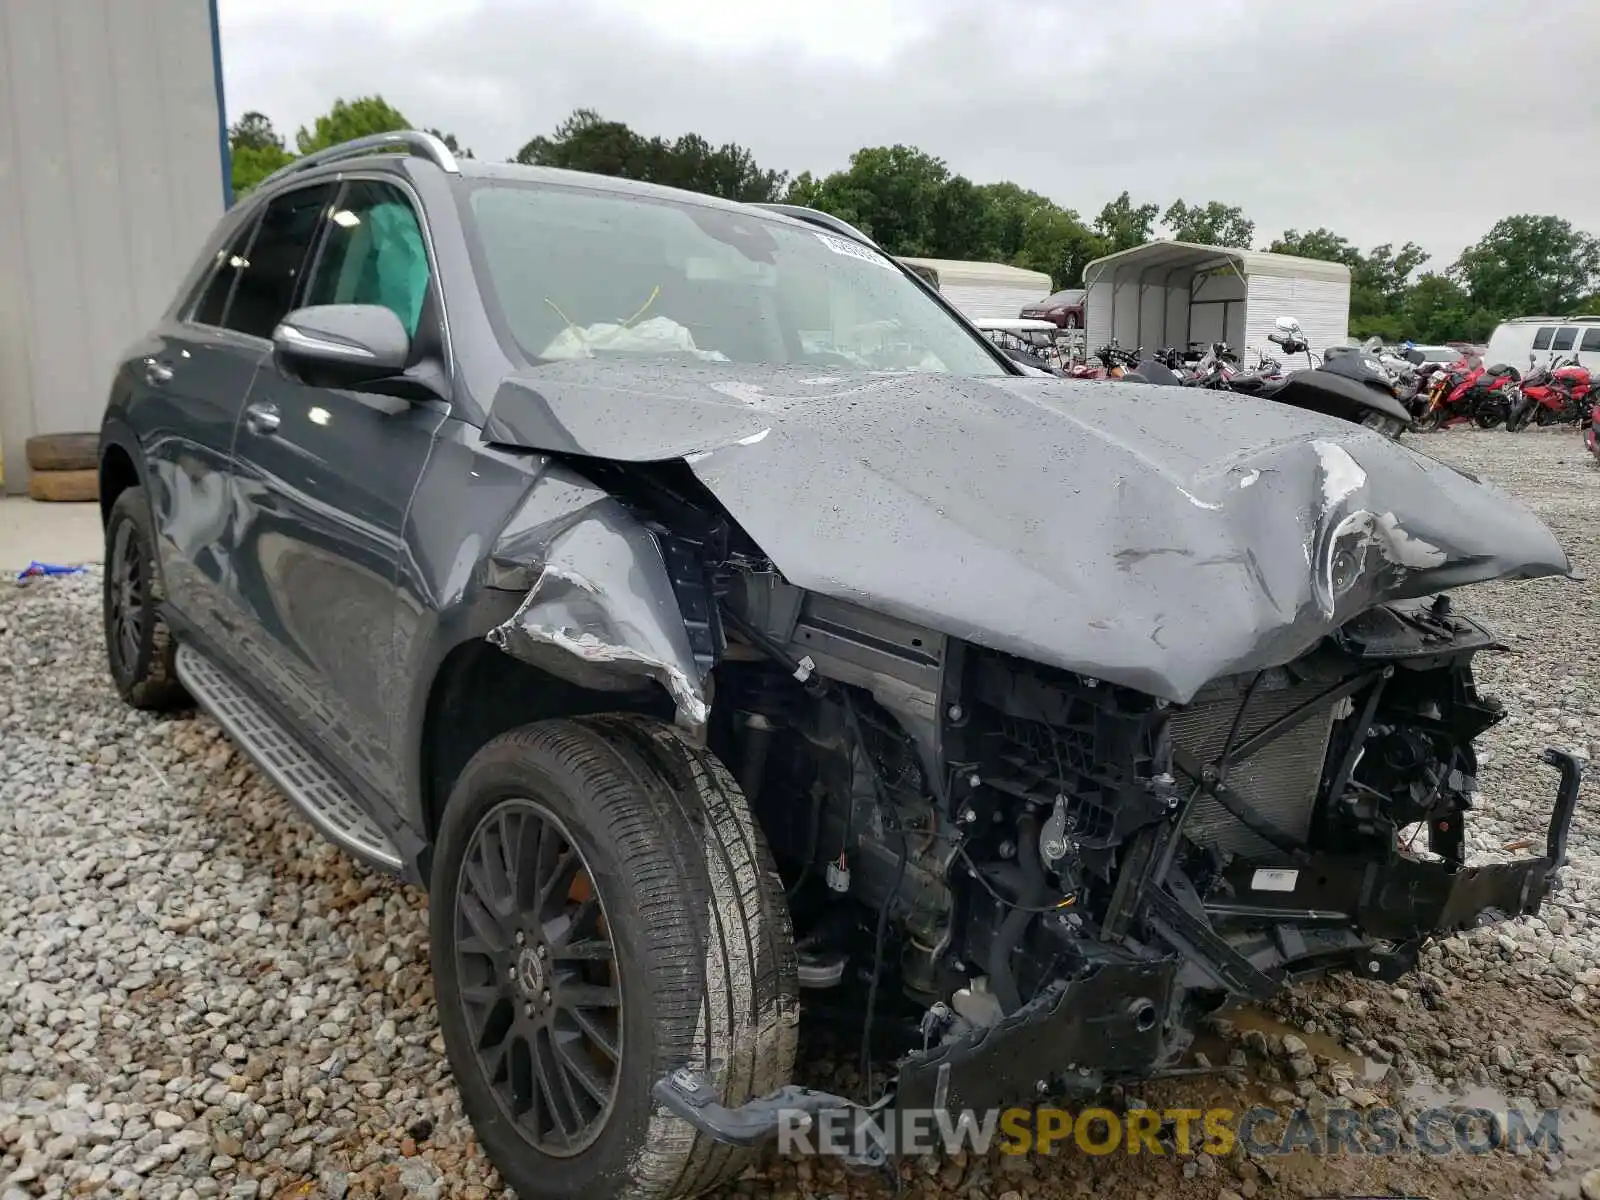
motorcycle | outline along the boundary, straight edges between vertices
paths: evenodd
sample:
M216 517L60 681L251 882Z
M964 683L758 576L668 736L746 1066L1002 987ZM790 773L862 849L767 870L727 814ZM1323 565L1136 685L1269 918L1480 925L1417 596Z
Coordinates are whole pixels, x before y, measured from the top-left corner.
M1316 402L1301 405L1361 424L1395 438L1413 426L1412 414L1401 401L1403 388L1397 375L1369 350L1370 345L1339 354L1330 349L1319 364L1290 375L1277 385L1273 398L1283 400L1285 389L1294 388L1291 397L1303 396ZM1309 365L1315 362L1299 324L1293 318L1279 318L1269 340L1290 355L1305 354ZM1314 389L1310 396L1305 389Z
M1242 374L1238 356L1224 341L1217 341L1210 344L1199 358L1187 361L1181 373L1186 385L1219 390L1230 390L1230 383Z
M1521 400L1512 409L1506 420L1507 431L1516 432L1535 422L1541 425L1581 424L1589 414L1596 398L1596 382L1589 369L1579 364L1575 356L1555 359L1546 367L1533 369L1534 357L1530 355L1530 371L1520 384Z
M1098 348L1094 357L1085 362L1076 364L1066 369L1066 376L1077 379L1096 380L1121 378L1137 364L1141 351L1130 353L1121 349L1116 339L1112 338L1110 342Z
M1451 366L1444 379L1433 383L1428 403L1418 427L1435 430L1470 421L1482 429L1491 429L1505 421L1521 399L1520 375L1515 369L1503 364L1486 367L1480 357L1474 356Z
M1156 358L1141 362L1128 379L1141 382L1202 387L1230 391L1330 415L1369 427L1395 438L1412 426L1410 415L1394 396L1392 379L1364 355L1337 355L1317 366L1299 324L1292 318L1280 317L1268 340L1289 356L1305 355L1310 368L1284 375L1258 370L1247 372L1239 369L1238 357L1224 342L1215 342L1186 377Z

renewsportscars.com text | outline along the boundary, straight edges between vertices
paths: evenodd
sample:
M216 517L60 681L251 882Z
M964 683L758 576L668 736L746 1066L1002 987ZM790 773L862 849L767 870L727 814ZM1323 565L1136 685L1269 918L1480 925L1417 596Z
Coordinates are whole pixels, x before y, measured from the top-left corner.
M1138 1108L1119 1113L1098 1106L1074 1110L1040 1107L953 1113L946 1110L898 1110L871 1116L845 1107L809 1113L796 1109L781 1114L777 1149L784 1154L871 1157L873 1149L889 1154L986 1153L993 1148L1015 1155L1077 1152L1092 1155L1228 1155L1238 1146L1251 1155L1283 1155L1299 1150L1315 1155L1482 1154L1525 1147L1556 1152L1560 1145L1560 1113L1556 1108L1537 1111L1433 1108L1417 1112L1413 1131L1407 1132L1403 1115L1396 1109L1331 1107L1316 1117L1305 1110L1250 1109Z

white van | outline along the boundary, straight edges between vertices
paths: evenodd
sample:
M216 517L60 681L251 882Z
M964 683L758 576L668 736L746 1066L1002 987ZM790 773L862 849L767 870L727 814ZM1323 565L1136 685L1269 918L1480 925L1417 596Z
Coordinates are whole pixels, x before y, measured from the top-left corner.
M1493 332L1484 357L1485 365L1505 363L1525 373L1531 363L1541 366L1549 363L1553 357L1570 358L1575 356L1581 364L1593 371L1600 371L1600 316L1575 317L1532 317L1516 318L1502 323Z

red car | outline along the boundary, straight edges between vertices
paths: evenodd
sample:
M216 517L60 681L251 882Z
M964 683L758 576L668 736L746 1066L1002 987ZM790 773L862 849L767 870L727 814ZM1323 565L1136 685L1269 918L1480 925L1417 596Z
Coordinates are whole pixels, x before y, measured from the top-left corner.
M1086 293L1085 289L1068 289L1052 294L1036 304L1023 308L1018 316L1024 319L1039 319L1048 321L1063 329L1080 329L1085 327L1084 304Z

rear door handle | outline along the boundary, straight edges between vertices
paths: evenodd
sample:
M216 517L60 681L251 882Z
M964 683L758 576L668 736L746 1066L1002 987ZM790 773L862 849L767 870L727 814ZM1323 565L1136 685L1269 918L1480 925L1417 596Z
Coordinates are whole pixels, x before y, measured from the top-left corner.
M146 358L144 365L144 376L147 383L151 386L163 386L172 380L174 373L172 368L152 358Z
M246 425L253 433L264 436L273 434L279 428L281 417L278 407L272 403L260 402L249 405L245 410Z

